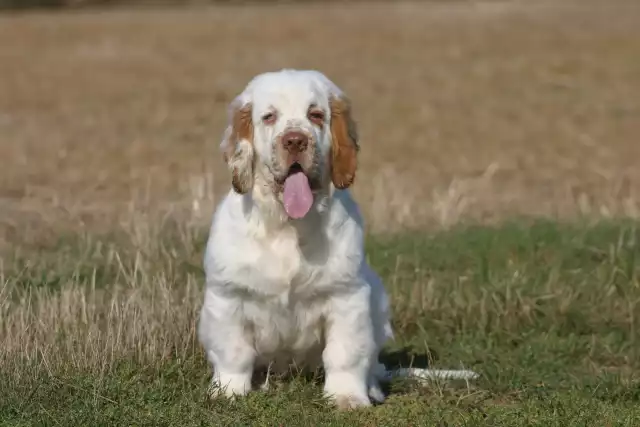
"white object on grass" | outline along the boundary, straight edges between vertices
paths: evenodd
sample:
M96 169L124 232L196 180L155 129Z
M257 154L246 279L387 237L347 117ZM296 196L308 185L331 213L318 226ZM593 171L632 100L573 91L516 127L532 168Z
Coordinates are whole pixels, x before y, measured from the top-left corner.
M397 377L406 378L415 378L423 380L432 380L436 379L451 380L459 379L466 380L472 380L478 378L479 374L470 370L452 370L434 369L412 368L400 368L390 371L386 371L385 376L383 379L387 381Z

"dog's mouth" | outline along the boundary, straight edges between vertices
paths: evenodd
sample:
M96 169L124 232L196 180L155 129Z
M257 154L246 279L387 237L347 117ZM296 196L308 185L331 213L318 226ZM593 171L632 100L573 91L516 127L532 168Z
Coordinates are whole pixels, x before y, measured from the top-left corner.
M297 219L303 218L311 209L313 202L313 197L310 180L299 163L295 162L290 167L284 180L283 189L283 202L286 213L290 218Z
M293 162L289 168L287 169L285 174L279 173L274 173L275 177L275 181L280 191L282 191L285 183L288 178L299 173L302 173L307 176L311 190L315 192L321 189L321 179L318 171L314 169L305 168L301 163L297 162Z
M285 178L285 179L294 174L300 172L304 173L304 171L302 167L299 162L294 162L290 167Z

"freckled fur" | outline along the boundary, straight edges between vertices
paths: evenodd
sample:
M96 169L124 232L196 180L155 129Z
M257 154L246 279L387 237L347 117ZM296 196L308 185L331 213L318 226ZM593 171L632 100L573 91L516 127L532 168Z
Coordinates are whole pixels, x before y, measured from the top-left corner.
M332 149L331 164L331 172L333 184L338 188L343 189L348 188L354 182L357 165L357 153L359 149L357 132L355 123L351 115L351 109L349 101L343 97L333 97L330 102L331 114Z
M254 174L253 135L252 108L251 103L241 106L234 103L230 107L231 122L225 133L223 141L223 156L232 174L232 185L234 190L239 193L243 194L249 191L253 185Z

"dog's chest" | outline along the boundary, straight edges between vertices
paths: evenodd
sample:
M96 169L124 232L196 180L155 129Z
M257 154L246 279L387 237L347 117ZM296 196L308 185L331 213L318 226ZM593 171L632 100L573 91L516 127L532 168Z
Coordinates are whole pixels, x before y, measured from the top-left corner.
M301 242L293 229L286 229L264 242L257 243L258 262L252 265L253 275L261 282L259 292L280 300L283 304L294 303L315 298L324 287L328 271L328 257L319 260L318 253L328 253L327 243L321 241Z
M323 322L329 291L325 283L327 262L312 263L294 233L283 233L260 247L259 262L254 266L256 275L264 277L263 287L244 303L246 313L251 320L254 343L259 354L277 353L282 350L296 352L305 351L321 341ZM323 249L317 245L314 250ZM317 260L312 257L311 261Z

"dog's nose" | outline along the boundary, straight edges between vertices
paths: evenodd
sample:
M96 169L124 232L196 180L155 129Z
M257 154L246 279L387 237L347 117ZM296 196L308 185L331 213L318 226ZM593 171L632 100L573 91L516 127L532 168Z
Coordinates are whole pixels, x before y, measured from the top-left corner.
M299 131L289 131L283 135L282 139L282 143L285 149L290 152L302 152L306 150L308 145L308 137L303 133Z

